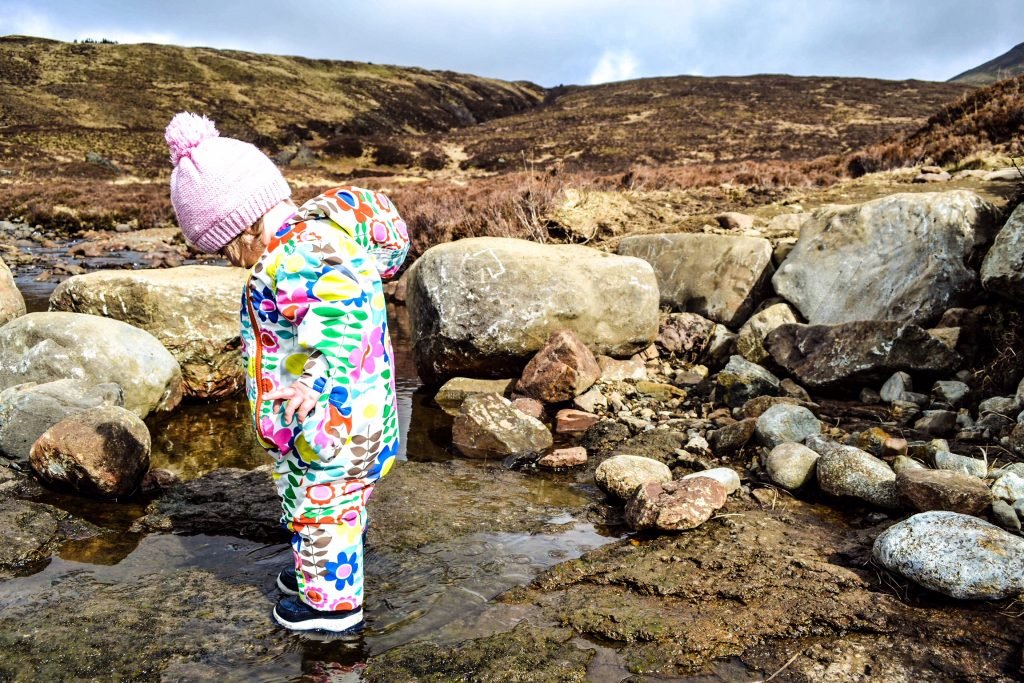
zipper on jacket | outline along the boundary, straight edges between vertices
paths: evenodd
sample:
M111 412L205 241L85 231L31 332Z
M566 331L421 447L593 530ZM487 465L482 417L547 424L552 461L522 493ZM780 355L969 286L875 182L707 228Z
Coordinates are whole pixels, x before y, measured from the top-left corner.
M250 291L251 277L246 281L245 299L251 324L254 331L255 355L256 405L255 403L254 425L257 435L261 441L267 442L260 427L260 411L262 404L263 383L262 362L262 350L261 331L252 304Z

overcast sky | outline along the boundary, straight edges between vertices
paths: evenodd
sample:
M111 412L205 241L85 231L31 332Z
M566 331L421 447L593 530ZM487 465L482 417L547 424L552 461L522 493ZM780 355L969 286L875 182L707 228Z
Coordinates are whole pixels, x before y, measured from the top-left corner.
M291 2L287 0L142 0L136 1L0 0L0 34L23 34L63 39L106 38L124 42L158 42L447 69L512 80L526 79L546 86L593 83L661 75L736 75L774 73L944 80L1001 54L1024 40L1024 0L388 0Z

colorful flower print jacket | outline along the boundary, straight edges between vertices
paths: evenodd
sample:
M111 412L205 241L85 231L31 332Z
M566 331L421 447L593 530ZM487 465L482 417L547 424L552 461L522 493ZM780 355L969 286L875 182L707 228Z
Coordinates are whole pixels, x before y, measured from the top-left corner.
M243 296L241 316L243 348L247 369L246 387L257 435L276 461L275 474L281 490L298 499L290 502L301 505L308 486L354 479L373 481L387 473L397 452L399 440L392 348L389 337L381 278L392 277L404 261L409 244L406 226L386 195L355 187L340 187L305 203L274 236L260 260L254 265ZM320 394L315 407L300 426L297 417L286 423L282 405L261 398L271 390L299 380Z

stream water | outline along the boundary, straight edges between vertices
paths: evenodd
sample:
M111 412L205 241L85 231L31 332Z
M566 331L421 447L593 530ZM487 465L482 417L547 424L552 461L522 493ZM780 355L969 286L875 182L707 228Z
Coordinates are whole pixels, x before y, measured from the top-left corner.
M67 638L59 623L67 617L77 621L76 635L46 656L27 646L23 654L39 674L47 669L88 674L90 657L109 672L135 656L118 650L133 647L137 636L156 640L140 650L155 658L144 670L165 680L192 680L215 676L229 680L319 680L317 672L332 672L328 680L355 680L367 658L416 639L450 644L507 630L525 616L523 607L491 603L493 597L514 586L525 584L545 568L620 537L622 529L597 527L582 518L587 505L601 496L593 486L563 475L510 471L499 462L467 461L451 453L449 418L432 405L414 371L404 308L390 309L403 446L396 469L377 486L383 492L391 479L417 496L416 513L431 527L411 544L399 530L390 529L386 512L374 518L371 500L371 534L366 556L367 629L360 639L344 639L288 634L271 623L275 573L290 562L290 547L216 535L139 534L127 530L144 511L145 501L110 503L50 492L42 500L109 531L96 538L67 544L38 572L0 583L0 612L41 639ZM153 467L166 468L188 481L221 467L252 469L270 461L252 436L242 395L217 402L185 404L172 414L148 419L153 438ZM192 619L183 604L196 603L223 589L225 600L249 600L251 604L227 623L215 613ZM18 277L30 311L45 309L52 283L35 282L29 272ZM595 679L620 680L624 674L612 651L590 644L605 654L595 658ZM182 639L231 644L205 654L180 645ZM422 485L440 473L447 477L436 486ZM81 635L81 625L110 632ZM196 587L174 592L180 580ZM257 626L241 628L247 618ZM242 489L224 495L247 495Z

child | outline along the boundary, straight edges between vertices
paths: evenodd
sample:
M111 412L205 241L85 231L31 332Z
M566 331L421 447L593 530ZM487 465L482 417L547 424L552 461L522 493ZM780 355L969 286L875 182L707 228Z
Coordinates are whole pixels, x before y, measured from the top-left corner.
M224 254L233 264L252 269L242 297L241 320L248 393L257 437L275 460L274 477L285 510L281 521L293 532L294 567L281 572L277 585L286 594L274 609L274 618L287 629L302 630L356 631L363 626L363 534L367 524L365 506L376 481L393 465L399 442L393 363L381 278L395 275L409 250L406 226L385 195L349 186L331 190L297 208L290 200L290 188L274 164L253 145L220 136L208 118L180 112L165 131L172 159L171 197L179 223L187 239L203 252Z

